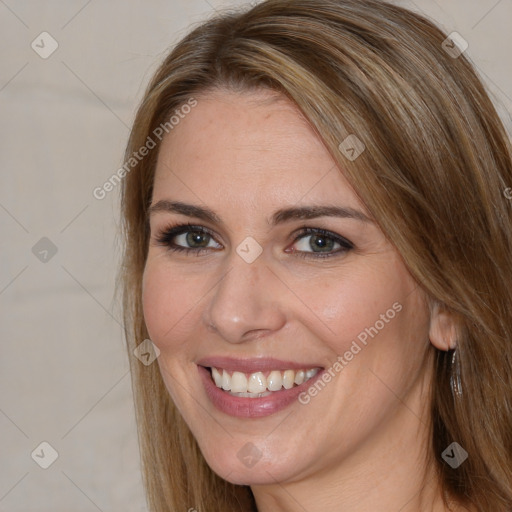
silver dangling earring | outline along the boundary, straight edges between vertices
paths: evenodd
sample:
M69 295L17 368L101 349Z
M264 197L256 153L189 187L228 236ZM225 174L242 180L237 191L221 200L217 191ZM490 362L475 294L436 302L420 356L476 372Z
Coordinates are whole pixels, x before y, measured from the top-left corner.
M459 396L459 397L463 395L460 373L460 364L459 357L457 357L457 349L455 349L452 356L450 382L451 387L454 397Z

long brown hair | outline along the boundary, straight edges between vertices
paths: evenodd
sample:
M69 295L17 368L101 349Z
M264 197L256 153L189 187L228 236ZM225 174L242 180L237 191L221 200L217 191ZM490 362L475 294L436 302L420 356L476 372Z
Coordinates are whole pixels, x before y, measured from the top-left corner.
M132 354L136 345L148 337L142 312L141 285L149 234L147 215L159 145L158 126L170 131L169 116L192 99L216 88L240 91L265 88L281 93L297 105L316 132L431 301L458 318L457 365L452 365L452 352L435 350L431 411L432 427L430 453L446 496L484 511L502 511L512 506L512 243L511 202L503 194L512 184L512 147L495 109L467 56L448 51L454 43L428 19L402 8L376 0L267 0L248 11L226 12L199 25L172 50L151 80L137 114L126 152L126 160L151 140L157 145L127 171L122 184L122 208L126 255L121 273L127 342L130 357L144 478L151 512L198 510L216 512L257 510L249 487L233 485L219 478L207 465L193 437L170 398L156 364L144 366ZM455 470L445 463L440 454L455 440L470 454L467 460ZM339 146L349 135L357 137L367 147L357 159L347 158ZM454 393L450 381L457 377L464 393Z

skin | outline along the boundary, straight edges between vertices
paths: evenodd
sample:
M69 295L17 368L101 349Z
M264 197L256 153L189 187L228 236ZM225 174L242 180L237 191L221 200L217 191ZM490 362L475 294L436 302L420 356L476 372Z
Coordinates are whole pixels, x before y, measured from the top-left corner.
M219 90L197 97L198 104L163 141L158 158L152 204L162 200L177 201L210 208L223 220L221 224L162 210L150 214L151 239L143 282L144 315L151 339L161 352L157 362L168 390L192 432L208 464L220 476L233 483L251 486L260 512L281 511L445 511L432 468L425 465L429 445L429 384L431 380L431 344L445 351L452 342L453 326L441 312L430 314L423 292L417 287L398 254L374 222L335 217L293 220L272 227L266 220L277 210L285 207L326 204L347 207L369 214L317 136L289 101L267 91L237 93ZM277 413L263 418L236 418L217 410L207 397L197 372L196 362L207 356L255 357L266 356L330 368L358 336L396 303L403 307L306 406L297 402ZM189 222L212 230L214 237L204 236L202 254L174 252L157 241L169 226ZM326 258L319 257L314 235L305 235L296 242L293 235L303 226L326 229L351 241L355 248ZM250 235L264 250L250 265L236 253L237 246ZM236 455L249 441L261 457L253 467L246 467ZM176 244L194 248L183 234L173 238Z

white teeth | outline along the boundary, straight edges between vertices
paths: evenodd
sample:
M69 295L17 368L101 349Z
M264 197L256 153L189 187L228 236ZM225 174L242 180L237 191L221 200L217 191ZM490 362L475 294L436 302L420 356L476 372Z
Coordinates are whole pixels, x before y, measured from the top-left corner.
M319 372L318 368L303 370L288 370L282 371L274 370L269 373L267 377L261 372L256 372L251 374L235 371L230 374L225 370L212 367L211 370L213 379L217 387L226 391L235 396L248 397L252 398L266 396L275 391L279 391L282 389L290 389L296 385L300 385L313 377Z
M248 383L247 378L245 374L240 372L233 372L231 379L231 385L230 392L243 393L247 392Z
M277 391L281 389L283 381L283 377L281 372L277 371L271 371L267 379L267 388L271 391Z
M222 381L221 386L223 390L229 391L231 388L231 377L227 371L225 370L224 369L222 376Z
M214 379L216 386L220 388L222 387L222 376L219 371L215 368L212 368L212 375Z
M295 371L293 370L286 370L283 375L283 385L285 389L290 389L293 387L294 383L295 375Z
M318 373L318 369L310 369L312 370L307 370L305 374L305 380L307 380L311 378L317 374Z
M258 372L250 375L247 384L247 391L251 393L262 393L266 390L267 384L267 380L263 373Z

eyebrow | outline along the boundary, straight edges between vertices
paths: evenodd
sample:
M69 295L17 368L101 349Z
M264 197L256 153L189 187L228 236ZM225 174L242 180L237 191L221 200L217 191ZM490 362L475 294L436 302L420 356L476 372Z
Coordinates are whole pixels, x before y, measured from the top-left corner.
M353 208L327 205L311 205L313 206L293 207L277 210L267 222L272 226L294 220L301 220L327 216L328 217L336 217L352 219L369 223L373 222L369 217L362 212ZM213 211L209 208L175 201L161 200L150 206L148 210L148 217L158 212L176 213L223 225L222 219Z

